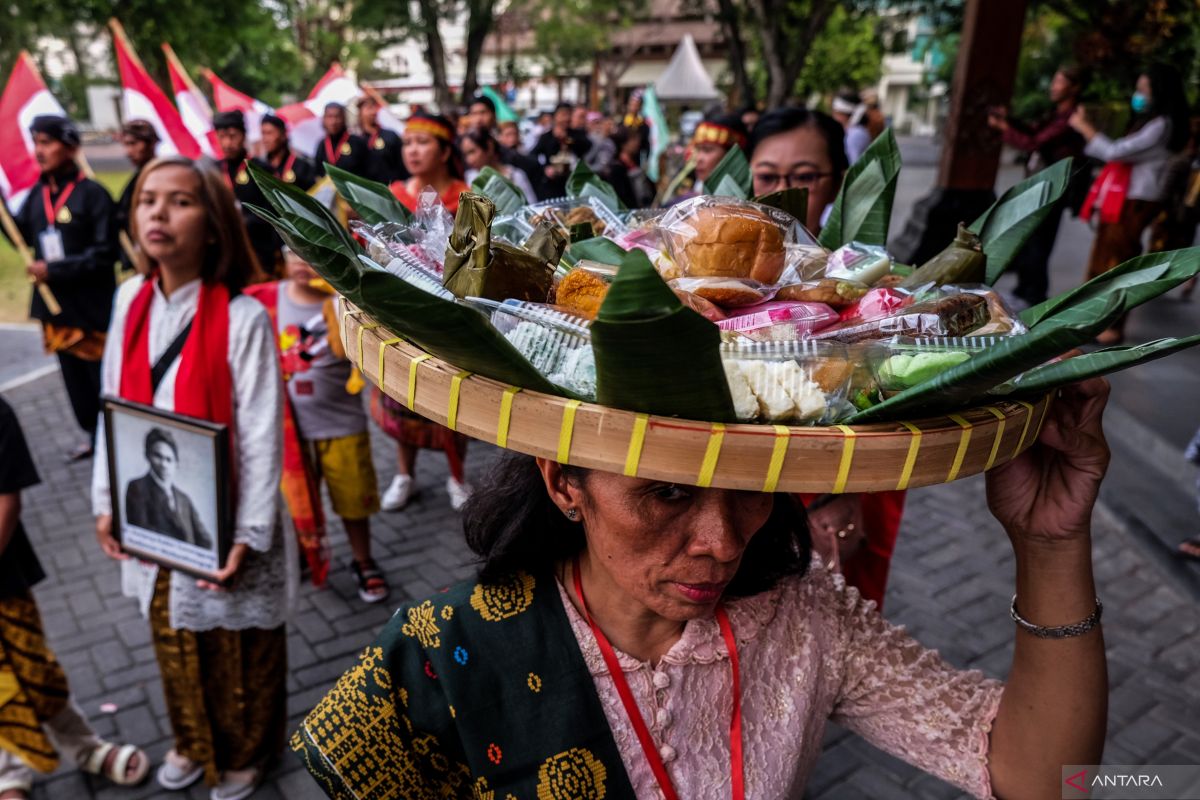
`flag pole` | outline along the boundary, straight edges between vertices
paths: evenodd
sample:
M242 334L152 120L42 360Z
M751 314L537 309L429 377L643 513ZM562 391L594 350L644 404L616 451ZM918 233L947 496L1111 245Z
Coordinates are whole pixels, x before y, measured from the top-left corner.
M35 255L26 242L10 213L6 201L0 199L0 223L20 255L27 269L34 263ZM55 316L61 313L62 309L48 284L35 280L31 275L29 280L35 284L38 292L51 315Z

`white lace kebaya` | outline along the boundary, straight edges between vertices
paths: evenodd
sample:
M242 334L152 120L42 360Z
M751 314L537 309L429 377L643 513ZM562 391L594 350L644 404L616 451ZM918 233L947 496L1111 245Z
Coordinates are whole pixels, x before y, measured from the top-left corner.
M755 800L799 798L821 752L826 720L833 719L883 750L982 799L992 797L987 755L991 728L1004 686L976 671L959 671L881 617L872 603L814 561L804 578L787 578L771 591L725 602L740 660L746 799ZM728 653L715 619L688 621L680 639L656 665L617 651L618 660L680 798L731 797L729 728L733 702ZM662 796L586 620L576 611L560 583L560 596L594 682L636 797L648 800Z
M274 331L264 308L252 298L236 295L229 303L230 327L228 361L232 376L237 478L237 504L234 526L234 541L248 545L248 553L232 589L217 592L198 588L194 577L174 571L171 575L170 624L173 628L201 631L216 629L274 628L284 623L295 596L298 580L298 558L294 536L281 524L279 495L282 449L282 387ZM200 279L179 287L168 299L156 286L149 312L149 358L153 363L192 319L198 306ZM102 364L101 393L114 396L119 394L126 320L130 306L145 278L137 277L122 283L116 294L113 315ZM133 560L122 562L122 588L126 595L138 598L144 615L148 612L158 568ZM111 514L105 434L102 415L97 436L92 482L93 514ZM180 363L176 358L154 393L154 407L171 412L175 407L175 380Z

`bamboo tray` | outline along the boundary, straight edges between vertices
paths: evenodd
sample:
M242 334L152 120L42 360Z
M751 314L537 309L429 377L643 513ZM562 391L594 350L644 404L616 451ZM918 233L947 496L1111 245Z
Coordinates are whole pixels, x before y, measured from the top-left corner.
M708 423L642 414L516 388L454 367L391 333L343 299L340 331L348 358L387 395L418 414L471 437L524 453L607 472L701 486L742 490L816 493L873 492L940 484L986 471L1015 457L1035 441L1045 419L1052 395L1035 402L1003 402L934 419L858 426L794 427L779 425Z

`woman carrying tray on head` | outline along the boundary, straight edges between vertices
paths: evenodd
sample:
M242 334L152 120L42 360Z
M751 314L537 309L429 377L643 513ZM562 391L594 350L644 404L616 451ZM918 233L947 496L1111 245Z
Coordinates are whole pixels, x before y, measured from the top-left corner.
M809 191L807 228L815 235L820 232L848 168L844 131L838 122L823 113L802 108L784 108L765 113L755 127L747 148L755 197L789 188L805 188ZM829 567L843 574L849 584L882 607L888 579L890 562L900 527L906 495L902 490L869 494L806 496L802 498L809 508L815 548Z
M457 212L460 194L470 188L463 180L462 158L456 146L454 129L445 117L418 112L412 115L406 123L403 139L402 160L411 177L405 180L393 182L390 187L397 199L410 211L415 211L422 191L431 186L451 215Z
M152 268L150 276L130 279L118 289L102 372L103 393L186 416L228 425L231 433L230 482L233 544L220 575L224 588L185 575L131 561L113 538L109 481L104 436L99 436L92 484L97 540L105 554L122 561L123 588L137 597L148 614L174 742L156 776L165 789L183 789L204 776L215 800L247 797L262 778L265 762L281 750L286 726L286 605L296 578L297 555L293 537L284 535L278 512L282 439L282 384L273 330L264 307L242 293L254 258L231 193L218 173L178 157L155 160L144 168L134 193L132 231ZM181 342L177 355L165 357L165 373L154 367Z
M1102 751L1106 714L1106 665L1091 563L1090 518L1109 457L1100 423L1108 386L1099 380L1063 390L1034 448L988 474L988 504L1010 537L1016 558L1016 645L1007 684L952 667L881 617L875 607L812 559L804 514L789 496L638 479L518 455L501 461L465 509L466 542L483 561L479 580L405 605L303 724L291 743L330 797L647 798L799 798L820 751L826 719L834 719L881 748L978 797L1043 797L1059 791L1062 764L1095 763Z

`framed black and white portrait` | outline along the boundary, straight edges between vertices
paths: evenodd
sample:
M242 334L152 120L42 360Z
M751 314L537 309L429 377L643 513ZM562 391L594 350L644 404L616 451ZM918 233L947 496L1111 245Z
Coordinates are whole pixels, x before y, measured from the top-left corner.
M105 398L105 417L109 473L113 515L113 535L129 555L211 580L226 560L232 541L229 490L229 433L226 426L187 417L114 398Z

